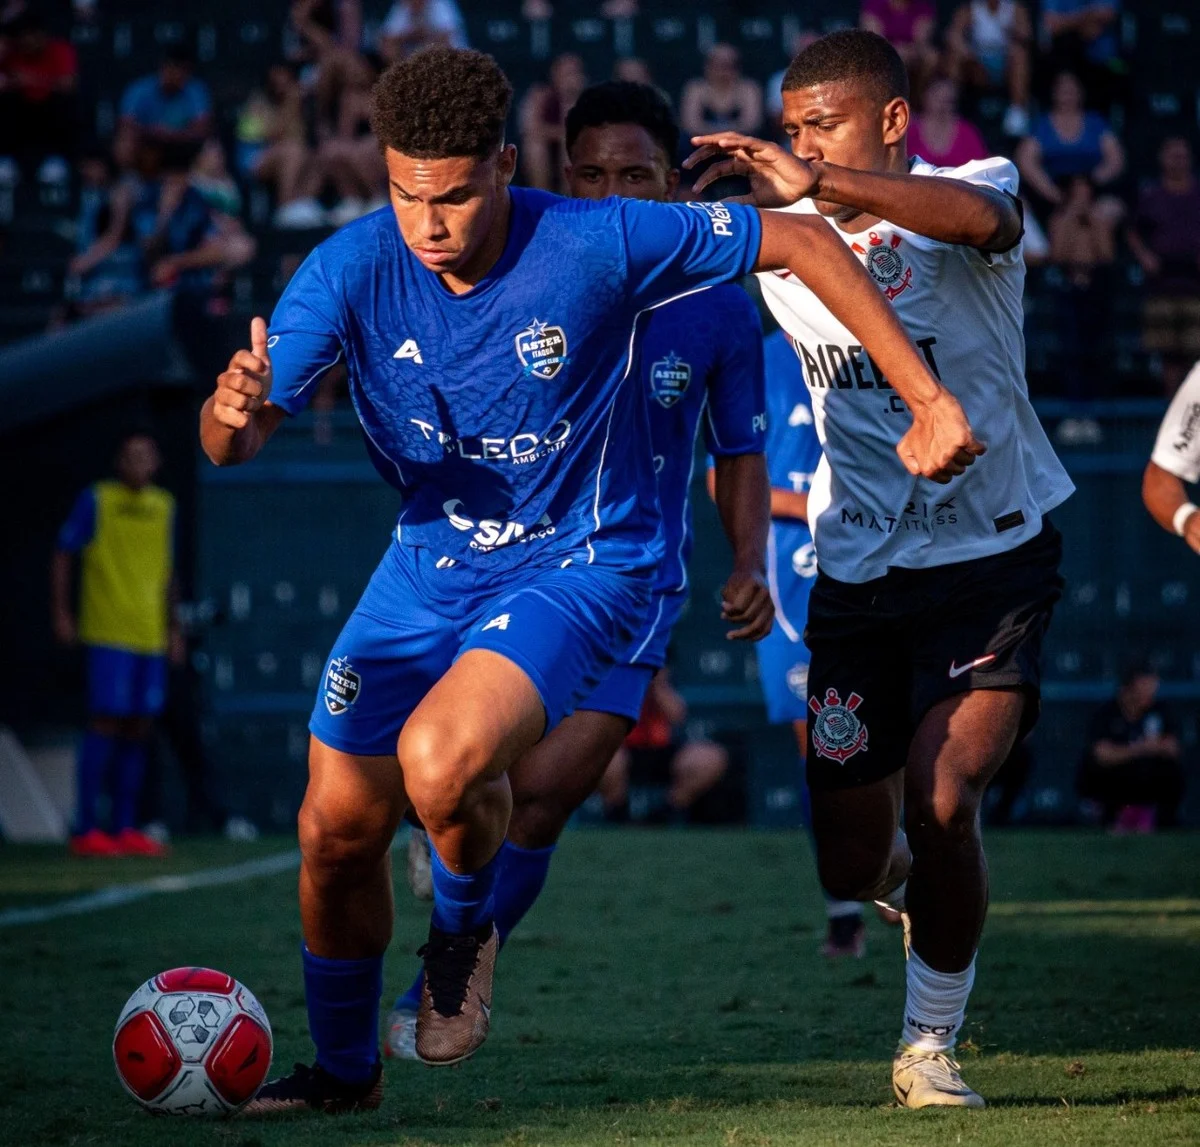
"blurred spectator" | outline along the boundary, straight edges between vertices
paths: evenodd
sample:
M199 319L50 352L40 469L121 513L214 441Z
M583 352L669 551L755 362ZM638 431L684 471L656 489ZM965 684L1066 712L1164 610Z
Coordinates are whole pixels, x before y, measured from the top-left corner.
M156 74L144 77L130 84L121 98L119 128L135 142L149 140L172 152L171 162L190 163L212 130L213 122L211 97L207 85L193 75L194 60L190 51L181 45L166 50Z
M1046 70L1050 76L1065 70L1080 76L1093 105L1107 109L1122 85L1124 66L1120 56L1117 25L1119 0L1043 0L1040 6L1043 31L1048 42Z
M641 83L654 87L655 85L649 64L644 59L636 57L622 57L617 59L614 65L612 78L616 81L634 83Z
M462 14L454 0L396 0L385 18L379 34L381 54L391 63L423 48L434 46L447 46L464 49L468 44Z
M1080 287L1091 286L1096 268L1111 265L1115 260L1114 221L1111 215L1099 209L1091 182L1086 175L1075 175L1067 183L1062 203L1050 217L1048 228L1051 261L1063 268L1071 282Z
M561 54L551 63L548 83L539 83L531 87L522 101L519 112L522 163L524 168L524 183L529 186L556 191L563 191L564 141L564 124L566 115L588 83L582 60L576 54Z
M87 652L87 729L77 764L78 811L70 848L80 856L161 855L163 848L135 829L138 801L144 777L146 744L155 717L164 709L167 653L178 659L184 650L172 616L174 498L151 482L162 461L156 442L146 434L134 433L121 443L116 460L116 481L101 481L83 490L61 530L51 564L52 623L57 641L68 646L83 645ZM98 823L99 801L111 778L111 834L101 830ZM80 558L78 612L72 605L71 584L75 554Z
M1014 0L971 0L957 9L946 35L947 63L950 72L963 86L985 94L1004 93L1009 103L1003 122L1004 133L1013 137L1023 137L1029 130L1028 109L1030 94L1032 25L1027 6Z
M859 27L884 37L896 48L908 70L914 96L918 95L937 65L938 53L934 43L934 34L936 26L936 10L932 0L863 0Z
M76 165L81 183L79 213L76 226L76 255L68 262L69 302L67 310L55 318L54 326L71 317L84 317L128 303L144 289L141 254L127 233L127 203L119 200L114 206L114 193L117 187L113 165L107 153L95 152L83 156Z
M729 753L722 745L706 740L679 740L677 731L687 717L687 704L671 684L666 670L660 670L651 681L637 724L611 762L599 785L606 819L613 822L629 821L632 812L635 819L686 823L691 809L701 797L715 786L729 769ZM631 809L630 792L631 782L635 785L666 788L665 808Z
M1186 139L1176 136L1163 141L1158 157L1160 178L1142 188L1127 237L1131 249L1146 276L1146 298L1144 308L1144 348L1163 357L1163 384L1168 395L1175 393L1191 362L1200 357L1200 185L1195 176L1191 146Z
M242 210L242 196L238 185L229 172L225 150L219 139L213 137L204 142L192 166L191 173L191 184L214 213L220 216L240 217Z
M355 56L347 73L338 103L336 118L317 149L321 174L332 183L340 200L328 214L329 222L338 227L387 204L387 174L385 165L370 126L370 93L377 74L366 57Z
M1025 191L1032 194L1042 208L1063 204L1065 182L1077 175L1087 175L1098 192L1110 187L1123 173L1125 165L1124 150L1104 118L1099 113L1084 111L1084 89L1075 75L1064 71L1055 78L1052 89L1050 111L1037 117L1031 134L1018 143L1015 156ZM1116 216L1120 214L1120 203L1110 198L1101 200L1099 205Z
M1124 831L1146 831L1175 825L1185 786L1180 745L1169 716L1157 700L1160 679L1152 668L1142 665L1127 671L1115 696L1094 715L1089 732L1089 742L1080 771L1078 786L1080 794L1104 823Z
M39 178L48 182L64 182L70 174L64 158L73 155L76 139L76 96L78 77L75 49L65 40L50 37L40 16L28 11L0 28L0 157L40 164Z
M362 40L363 21L361 0L294 0L290 9L286 38L291 41L292 55L301 58L310 58L314 50L337 47L356 52Z
M685 84L681 98L680 119L684 151L691 152L690 137L727 130L749 134L756 134L763 124L763 94L760 85L754 80L742 74L738 50L727 44L716 44L706 53L703 77L691 79Z
M978 130L957 112L958 88L954 81L946 78L936 78L928 84L920 100L920 111L913 118L908 134L908 150L910 155L917 156L940 167L957 167L969 162L987 157L989 152Z
M313 152L307 144L308 133L304 107L304 92L294 68L278 63L268 73L264 89L252 93L239 115L237 126L237 168L242 175L274 188L276 208L273 220L275 227L304 228L323 226L326 216L316 198L321 178Z

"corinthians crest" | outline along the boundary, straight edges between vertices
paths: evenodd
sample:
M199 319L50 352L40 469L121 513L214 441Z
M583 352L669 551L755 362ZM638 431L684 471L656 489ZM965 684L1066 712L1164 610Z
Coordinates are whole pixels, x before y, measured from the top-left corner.
M516 351L526 373L548 382L557 376L567 360L567 343L565 334L561 326L550 326L535 318L528 328L518 333L515 340Z
M866 269L873 279L882 286L889 300L893 300L912 285L912 268L906 261L900 251L902 240L900 236L893 234L887 243L876 232L869 232L869 246L865 248L859 243L852 244L852 249L861 256L865 255Z
M663 359L653 363L650 372L650 389L655 399L665 408L669 408L676 404L686 391L691 381L691 366L672 351Z
M857 753L867 749L868 729L854 712L864 700L860 695L852 692L844 705L836 689L831 688L826 691L823 705L816 697L809 699L809 707L814 715L812 730L813 743L818 755L842 763Z

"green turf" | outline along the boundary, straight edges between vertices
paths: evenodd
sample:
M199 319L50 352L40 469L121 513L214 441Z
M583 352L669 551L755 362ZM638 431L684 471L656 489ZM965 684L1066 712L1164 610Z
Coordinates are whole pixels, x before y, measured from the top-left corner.
M201 1145L205 1147L400 1147L407 1144L914 1144L1196 1144L1200 1126L1200 836L1116 839L1083 833L994 833L990 839L995 899L961 1056L966 1077L991 1103L985 1112L907 1112L891 1106L887 1062L899 1025L903 978L898 936L873 921L866 959L829 965L815 954L822 925L807 848L796 835L627 832L572 834L562 847L543 900L506 950L498 971L493 1036L474 1062L441 1072L408 1063L388 1063L385 1107L371 1116L209 1124L149 1119L118 1090L109 1058L111 1027L128 992L156 970L182 963L208 963L238 975L260 996L275 1026L277 1067L307 1056L292 875L170 896L42 925L1 929L0 1141L6 1144ZM46 901L95 883L100 874L48 853L0 849L0 894L27 904L35 891ZM387 965L393 988L408 983L423 916L401 885L398 942ZM172 865L225 864L291 845L279 840L256 848L182 846Z

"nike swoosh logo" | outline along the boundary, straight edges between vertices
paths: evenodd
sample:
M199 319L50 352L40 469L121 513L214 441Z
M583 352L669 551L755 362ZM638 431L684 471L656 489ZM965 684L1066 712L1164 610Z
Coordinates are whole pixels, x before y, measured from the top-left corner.
M953 660L949 672L949 678L954 679L973 669L978 668L995 660L997 655L993 653L976 659L961 666L957 665Z

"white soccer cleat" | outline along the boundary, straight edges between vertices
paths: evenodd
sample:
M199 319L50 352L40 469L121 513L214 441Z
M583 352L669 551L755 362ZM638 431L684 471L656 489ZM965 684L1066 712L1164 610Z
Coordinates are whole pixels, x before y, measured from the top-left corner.
M385 1051L388 1058L403 1059L415 1061L419 1059L416 1050L417 1011L415 1009L394 1007L389 1014Z
M985 1106L984 1099L968 1087L961 1078L959 1064L946 1053L920 1051L901 1043L898 1047L893 1062L893 1090L900 1106L916 1109L931 1106L950 1106L980 1108Z
M407 846L407 881L413 896L422 901L432 901L434 895L429 836L423 829L413 828L410 833Z

